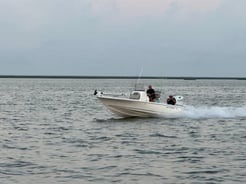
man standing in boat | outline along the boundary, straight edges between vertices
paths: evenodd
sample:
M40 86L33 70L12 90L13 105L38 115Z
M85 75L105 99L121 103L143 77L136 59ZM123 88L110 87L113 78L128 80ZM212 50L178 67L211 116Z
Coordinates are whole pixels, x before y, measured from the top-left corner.
M149 96L149 101L152 102L154 101L155 97L155 91L152 87L152 85L149 85L148 87L147 94L148 98Z

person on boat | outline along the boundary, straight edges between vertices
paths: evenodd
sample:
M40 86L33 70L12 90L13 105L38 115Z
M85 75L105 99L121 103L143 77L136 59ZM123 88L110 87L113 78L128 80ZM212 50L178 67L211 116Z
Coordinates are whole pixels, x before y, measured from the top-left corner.
M149 96L149 101L152 102L155 100L155 91L152 87L152 85L149 85L148 87L147 94L148 98Z
M175 105L176 104L176 100L171 94L167 100L167 104Z

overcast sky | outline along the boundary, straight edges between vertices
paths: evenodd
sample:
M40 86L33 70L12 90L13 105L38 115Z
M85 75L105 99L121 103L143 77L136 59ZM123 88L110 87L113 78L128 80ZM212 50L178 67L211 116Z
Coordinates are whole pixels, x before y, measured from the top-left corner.
M246 77L246 0L0 0L0 75L130 75L137 76L143 69L143 75L162 76L202 76L225 77Z

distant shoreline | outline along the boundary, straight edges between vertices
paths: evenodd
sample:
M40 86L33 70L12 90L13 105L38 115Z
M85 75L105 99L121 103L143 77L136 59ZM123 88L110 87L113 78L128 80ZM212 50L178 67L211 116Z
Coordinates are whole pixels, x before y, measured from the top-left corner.
M0 78L24 78L43 79L137 79L140 77L136 76L62 76L44 75L0 75ZM190 80L246 80L246 77L181 77L177 77L159 76L142 76L139 78L144 79L171 79Z

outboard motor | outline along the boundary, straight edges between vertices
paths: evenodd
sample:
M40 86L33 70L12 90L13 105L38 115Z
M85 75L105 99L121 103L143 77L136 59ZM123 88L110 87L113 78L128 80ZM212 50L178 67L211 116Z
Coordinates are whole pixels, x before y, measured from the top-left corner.
M174 96L174 97L176 100L176 104L179 105L183 105L183 101L184 97L182 96Z

